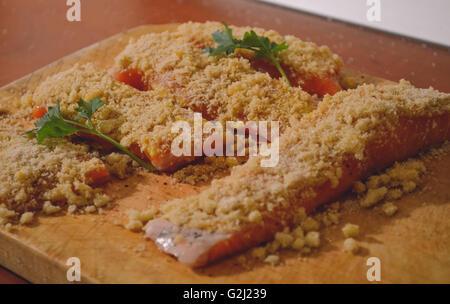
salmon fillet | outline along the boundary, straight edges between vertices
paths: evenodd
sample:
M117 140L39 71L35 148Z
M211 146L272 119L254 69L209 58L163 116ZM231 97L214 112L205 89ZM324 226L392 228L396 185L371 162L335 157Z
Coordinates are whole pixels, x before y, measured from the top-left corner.
M174 256L180 261L194 267L205 265L273 238L274 234L292 223L296 209L303 206L309 213L318 206L336 199L351 187L354 182L405 158L415 155L419 150L450 139L450 95L438 92L432 89L416 89L404 80L397 85L378 87L367 85L331 96L327 96L315 111L290 128L280 137L280 160L276 167L264 168L259 165L261 157L251 158L248 163L235 169L230 176L212 183L211 187L196 196L171 201L162 206L160 216L146 225L146 236L156 242L161 250Z
M171 171L193 160L193 157L175 157L170 154L171 143L177 134L172 133L171 129L176 121L181 120L191 123L194 118L194 112L180 107L175 103L173 95L155 90L142 92L115 80L105 71L98 69L91 64L76 66L66 71L53 75L40 84L29 98L24 98L23 102L28 106L37 105L51 105L60 100L62 114L66 117L72 118L76 116L77 101L81 98L89 100L98 96L105 104L92 118L93 123L103 134L107 135L130 149L139 157L150 162L160 171ZM96 139L80 132L79 135L89 140L96 140ZM97 139L98 143L106 145L104 141Z
M201 113L206 120L213 120L221 122L239 120L278 120L283 130L288 126L291 119L301 118L303 114L313 110L311 96L299 87L291 87L285 84L272 64L264 64L264 61L251 59L239 54L228 56L211 56L201 51L207 46L213 46L212 32L223 29L223 24L216 22L182 24L172 31L145 35L130 43L126 47L115 59L115 78L140 88L146 85L148 89L164 88L174 95L179 106ZM284 37L273 31L253 29L259 34L279 43L286 40L290 48L280 53L280 59L294 84L299 85L304 83L297 76L301 74L305 79L314 78L333 78L338 75L342 64L340 58L325 47L320 47L312 43L304 42L292 36ZM232 26L234 36L241 38L250 28ZM325 92L329 86L322 86L321 90ZM141 81L135 81L141 75Z

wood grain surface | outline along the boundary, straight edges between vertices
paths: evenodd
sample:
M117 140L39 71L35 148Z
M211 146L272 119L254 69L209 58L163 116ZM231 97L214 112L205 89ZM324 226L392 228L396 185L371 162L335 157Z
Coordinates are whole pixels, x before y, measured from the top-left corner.
M322 235L323 248L303 259L288 252L282 253L284 263L277 267L255 262L249 267L244 267L233 257L208 267L193 270L157 250L153 243L144 239L142 234L133 233L120 226L126 223L125 212L128 208L145 209L152 205L158 205L174 197L183 197L200 191L198 187L171 183L170 176L142 173L123 181L115 181L108 184L106 190L114 199L114 206L101 215L57 216L41 216L33 226L16 229L10 232L0 230L0 263L32 282L49 283L66 283L66 262L69 257L79 257L82 267L82 282L87 283L297 283L366 283L367 257L376 256L382 261L382 281L391 283L450 282L450 200L450 154L438 161L432 161L427 164L429 169L424 186L426 190L407 196L399 202L401 214L391 219L370 210L343 209L341 225L325 229ZM171 25L143 26L119 34L79 51L0 89L0 103L13 104L26 90L33 90L36 85L47 76L66 69L76 63L93 62L104 68L110 67L114 57L131 38L147 33L171 29ZM346 221L360 225L362 233L361 241L363 248L360 255L354 256L342 251L343 236L340 228ZM372 77L365 77L368 82Z
M42 1L22 0L0 0L0 86L4 85L73 52L114 34L139 25L188 21L223 20L236 25L249 25L275 29L283 34L293 34L307 40L322 44L326 44L343 58L347 67L394 81L404 77L417 86L424 87L432 86L446 92L450 92L449 72L450 68L450 53L449 49L382 33L335 21L269 5L248 1L231 0L227 1L201 1L193 0L177 1L155 0L148 1L136 0L119 1L101 0L82 1L82 21L70 23L65 18L67 7L65 1L51 0ZM24 282L21 278L12 275L3 268L0 268L0 283L11 283ZM448 243L443 242L438 249L448 255L449 251ZM45 76L34 73L34 82ZM415 281L427 279L425 275L416 277ZM48 73L59 69L56 65ZM448 181L444 170L441 174ZM447 260L444 269L448 269L449 265ZM342 281L353 281L350 277ZM448 232L442 236L448 239ZM441 198L441 205L445 201Z

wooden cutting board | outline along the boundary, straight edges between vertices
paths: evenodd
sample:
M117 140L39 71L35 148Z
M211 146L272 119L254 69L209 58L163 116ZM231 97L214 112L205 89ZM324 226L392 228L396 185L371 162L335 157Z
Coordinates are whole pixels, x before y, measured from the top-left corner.
M0 227L0 264L32 282L41 283L67 283L66 274L69 267L65 262L71 257L78 257L81 262L81 283L368 283L366 275L369 268L366 264L368 257L378 257L381 263L381 283L450 283L450 153L439 159L426 162L428 170L422 189L398 201L399 213L391 219L372 210L344 208L341 215L341 224L324 230L321 235L322 243L321 249L305 257L299 257L291 252L282 253L282 264L275 267L266 264L253 262L244 267L233 257L211 266L194 270L179 263L171 257L159 252L153 243L144 239L143 235L131 232L118 225L127 222L124 213L128 208L145 209L152 205L157 205L175 197L182 197L198 192L200 188L182 184L173 184L167 175L141 174L124 181L116 181L107 185L107 191L115 197L114 207L100 215L54 216L41 216L31 227L21 227L8 232ZM112 66L113 59L123 48L130 38L139 36L145 33L169 30L175 25L151 25L139 27L117 35L74 53L12 83L0 89L0 105L13 105L23 93L36 87L38 83L50 75L64 70L76 63L94 62L101 67L108 68ZM343 240L341 229L347 221L360 225L362 250L357 256L342 252ZM358 81L379 83L383 80L346 70L345 75L350 75Z

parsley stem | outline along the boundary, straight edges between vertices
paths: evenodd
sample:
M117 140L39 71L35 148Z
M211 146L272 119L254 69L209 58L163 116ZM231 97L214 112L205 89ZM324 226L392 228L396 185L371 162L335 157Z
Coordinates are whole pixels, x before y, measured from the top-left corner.
M67 123L71 124L79 128L81 132L89 134L94 135L110 143L116 147L118 149L129 156L129 157L135 161L141 166L146 169L152 172L153 172L157 171L155 167L154 167L150 164L142 160L118 142L111 138L94 129L93 126L87 126L77 122L69 120L64 119Z
M75 121L64 119L62 119L66 122L70 124L80 128L84 131L90 129L94 129L83 124L79 123Z
M271 61L275 66L282 76L282 77L289 86L291 86L291 84L285 72L279 63L277 59L272 56L269 57Z

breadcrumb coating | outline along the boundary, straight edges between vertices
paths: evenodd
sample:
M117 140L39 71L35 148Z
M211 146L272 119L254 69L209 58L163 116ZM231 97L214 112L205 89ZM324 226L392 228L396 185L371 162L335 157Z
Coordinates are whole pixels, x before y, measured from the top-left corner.
M101 190L91 187L86 180L86 174L104 165L97 153L89 151L89 146L82 144L76 144L64 139L47 139L44 145L37 144L36 139L30 139L21 135L18 130L2 128L0 132L0 157L1 161L0 180L0 202L4 204L6 208L21 213L41 209L47 201L57 204L65 204L82 206L92 204L101 194ZM46 210L50 210L52 206L47 203Z
M213 32L225 29L220 22L207 22L201 23L189 22L179 25L174 31L159 33L151 33L137 39L134 44L130 44L116 59L122 67L127 67L139 68L143 71L150 71L159 72L171 69L175 67L189 67L193 70L201 68L210 61L215 61L214 57L199 55L197 50L215 44L211 36ZM273 30L267 30L260 28L230 26L236 39L242 39L244 33L253 30L260 36L264 36L277 43L286 42L289 47L278 54L280 61L305 75L317 75L321 76L337 74L343 63L339 56L331 52L327 46L318 46L311 42L305 42L291 35L283 36ZM157 54L157 50L162 55L154 57L145 57L144 54ZM187 73L192 72L185 69ZM155 47L155 51L150 50Z
M243 159L235 157L211 156L205 158L199 163L187 166L181 169L174 173L173 177L179 182L195 185L208 182L216 178L221 175L228 175L233 167L240 165L244 163L246 159Z
M333 187L337 186L342 175L341 167L346 157L351 154L356 160L364 160L366 144L376 134L387 131L398 123L399 117L433 116L450 112L450 94L441 93L432 89L417 89L404 80L400 84L383 86L378 88L373 85L365 85L353 90L338 93L332 97L326 96L316 110L290 128L280 139L280 158L277 167L269 168L260 166L261 157L253 157L244 165L234 168L230 176L220 180L213 181L211 187L196 196L170 201L161 207L161 218L167 220L176 225L223 232L237 231L250 223L249 214L256 209L264 216L269 214L276 208L287 206L300 197L304 199L314 198L316 194L313 189L327 182Z
M163 91L154 91L142 92L124 84L116 81L107 72L99 70L92 63L81 66L77 65L68 70L49 77L37 87L34 93L30 96L22 99L22 104L27 107L44 104L54 104L58 98L61 102L61 112L66 117L72 118L76 116L77 101L81 98L88 100L99 96L105 104L91 119L98 130L116 140L127 147L134 143L139 145L142 150L158 152L170 148L170 141L177 135L170 131L173 124L178 120L193 121L193 112L179 107L174 102L173 96Z
M174 31L144 35L135 41L131 41L121 54L116 57L116 66L122 71L132 69L142 71L153 89L165 88L174 94L178 105L203 113L206 119L223 122L231 120L278 120L284 130L291 119L297 119L313 109L311 96L298 87L290 87L284 81L271 78L268 74L254 71L248 59L234 55L230 56L211 56L202 52L202 48L215 42L210 38L213 32L224 27L218 22L195 23L189 22L181 25ZM303 42L292 36L283 37L275 32L258 29L253 29L259 34L278 42L286 40L291 46L280 54L280 60L303 74L325 75L333 75L337 73L342 63L338 56L334 55L325 47L318 47L312 43ZM240 37L251 28L233 27L235 37Z

